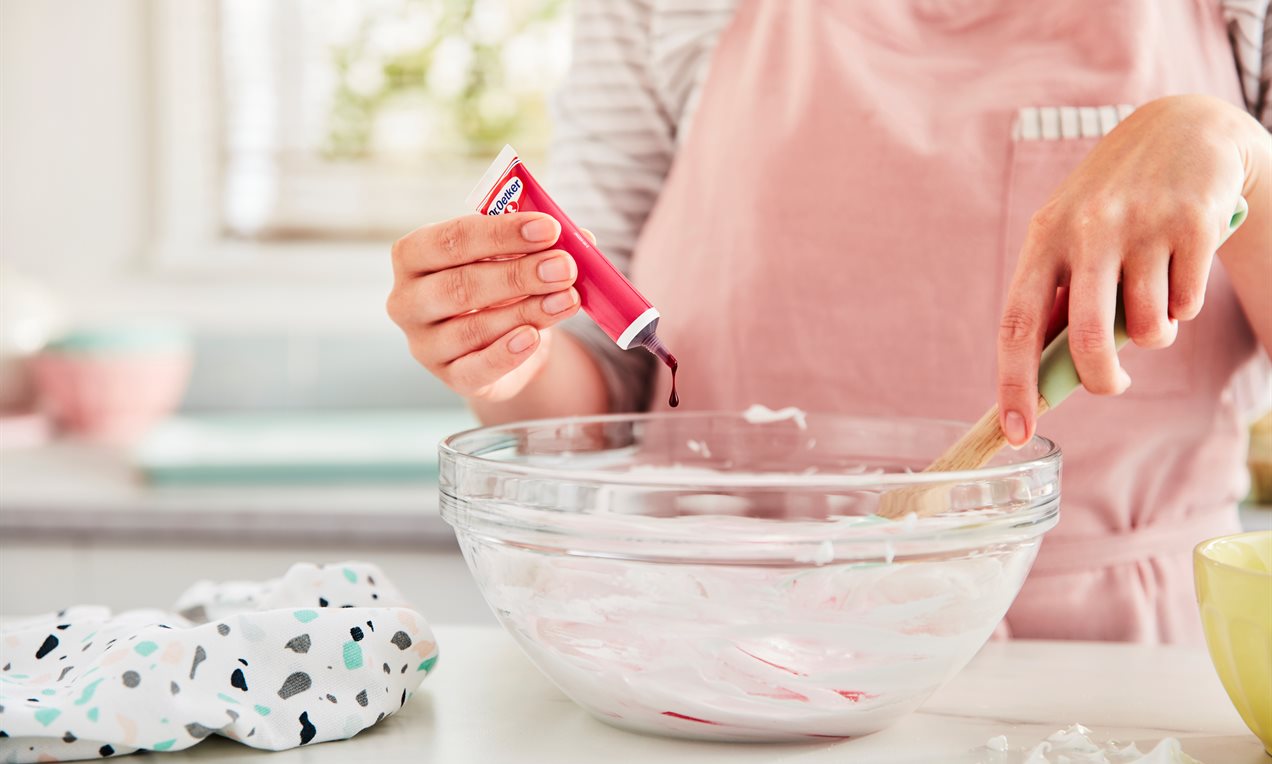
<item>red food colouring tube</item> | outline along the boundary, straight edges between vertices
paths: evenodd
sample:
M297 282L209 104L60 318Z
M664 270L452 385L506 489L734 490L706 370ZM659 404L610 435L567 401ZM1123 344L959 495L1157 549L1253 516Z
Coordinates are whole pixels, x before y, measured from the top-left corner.
M506 145L467 198L466 205L480 214L491 216L520 211L546 212L562 226L559 238L550 248L564 250L574 258L579 272L574 286L579 294L582 309L624 350L640 346L652 353L671 369L673 374L671 406L679 405L674 383L678 362L656 335L659 313L610 260L604 256L552 199L531 174L512 147Z

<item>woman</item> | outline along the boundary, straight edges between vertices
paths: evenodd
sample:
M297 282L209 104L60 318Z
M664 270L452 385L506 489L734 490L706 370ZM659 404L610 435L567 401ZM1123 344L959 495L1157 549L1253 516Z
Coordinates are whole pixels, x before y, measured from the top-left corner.
M688 407L730 409L755 403L867 414L974 419L998 394L1004 434L1020 445L1036 430L1036 367L1053 302L1067 309L1075 361L1087 391L1043 419L1044 431L1065 450L1065 510L1005 624L1016 636L1194 642L1201 638L1192 600L1189 550L1199 540L1237 530L1235 503L1244 494L1245 417L1269 390L1265 349L1272 346L1272 137L1247 110L1261 110L1267 86L1258 69L1267 2L1127 0L1029 4L1011 0L909 0L898 2L703 0L666 6L656 0L579 0L574 70L561 95L553 194L575 219L593 227L603 250L623 263L664 316L659 333L682 360L681 397ZM578 310L574 265L561 252L541 251L558 236L554 221L529 213L487 218L472 216L421 228L397 243L391 313L407 333L414 355L491 421L635 409L663 399L644 354L624 354L584 322L553 328ZM1117 355L1111 332L1120 283L1133 345ZM1240 196L1250 203L1250 220L1213 256Z

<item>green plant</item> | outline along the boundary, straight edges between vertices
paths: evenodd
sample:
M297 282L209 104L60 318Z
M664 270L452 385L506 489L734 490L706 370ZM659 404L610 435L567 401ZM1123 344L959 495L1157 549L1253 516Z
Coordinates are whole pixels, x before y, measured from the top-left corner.
M418 102L439 118L430 124L430 150L452 150L457 146L469 153L486 155L508 141L534 148L545 143L549 127L545 95L556 83L559 72L538 70L523 77L505 55L510 43L519 43L519 49L533 51L535 46L562 45L568 0L519 0L512 2L485 0L404 0L386 5L382 3L369 7L350 43L331 48L331 59L336 77L324 149L329 158L359 158L372 152L377 118L394 102ZM386 25L409 23L408 18L430 18L434 23L423 43L394 51L378 49L375 41ZM438 68L453 75L447 87L438 87ZM496 19L503 33L493 35L482 19Z

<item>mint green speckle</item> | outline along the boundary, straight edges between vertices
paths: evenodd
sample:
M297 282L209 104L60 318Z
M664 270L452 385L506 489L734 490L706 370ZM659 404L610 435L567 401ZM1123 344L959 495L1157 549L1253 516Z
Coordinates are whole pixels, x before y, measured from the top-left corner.
M166 751L172 748L176 741L175 739L169 739L169 740L157 742L152 745L150 749L157 751Z
M86 715L89 720L94 722L98 721L99 715L99 707L93 707L88 711Z
M42 694L46 696L52 696L55 694L55 690L51 689L46 689L42 691Z
M257 713L262 716L267 716L271 713L271 709L266 706L257 704L254 707Z
M165 718L161 718L160 720L161 724L165 725L169 724L169 719Z
M222 701L230 703L234 705L238 705L239 701L234 698L223 693L218 693L217 698Z
M84 705L91 701L97 687L104 679L99 678L89 684L85 687L81 696L75 703L76 706Z
M139 654L144 657L148 656L159 648L153 641L144 641L135 645L134 650Z
M318 617L318 614L312 610L299 610L294 613L294 617L299 621L303 623L307 623Z
M428 672L432 670L437 661L438 657L436 654L420 663L416 671L423 671Z
M346 668L351 670L361 668L363 664L363 657L362 650L356 641L349 641L344 644L343 651L343 657Z
M351 583L356 583L357 579L356 573L352 570L348 568L344 568L343 573L344 577Z
M43 708L35 712L34 717L39 723L46 727L56 719L61 714L60 710L53 708Z
M87 642L95 636L97 631L91 632L81 640L81 644Z

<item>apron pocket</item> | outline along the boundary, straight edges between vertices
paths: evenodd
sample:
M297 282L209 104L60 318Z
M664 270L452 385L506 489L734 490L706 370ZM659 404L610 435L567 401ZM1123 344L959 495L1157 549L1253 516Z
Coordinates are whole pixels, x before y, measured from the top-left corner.
M1047 202L1053 192L1091 150L1100 138L1131 112L1131 107L1123 105L1098 107L1028 107L1019 110L1012 134L1010 169L1006 189L1003 242L1003 260L1000 313L1019 257L1031 216ZM1196 329L1183 322L1174 345L1164 350L1144 350L1129 342L1121 351L1119 359L1134 382L1124 397L1152 399L1186 396L1193 390L1194 349L1196 342Z

